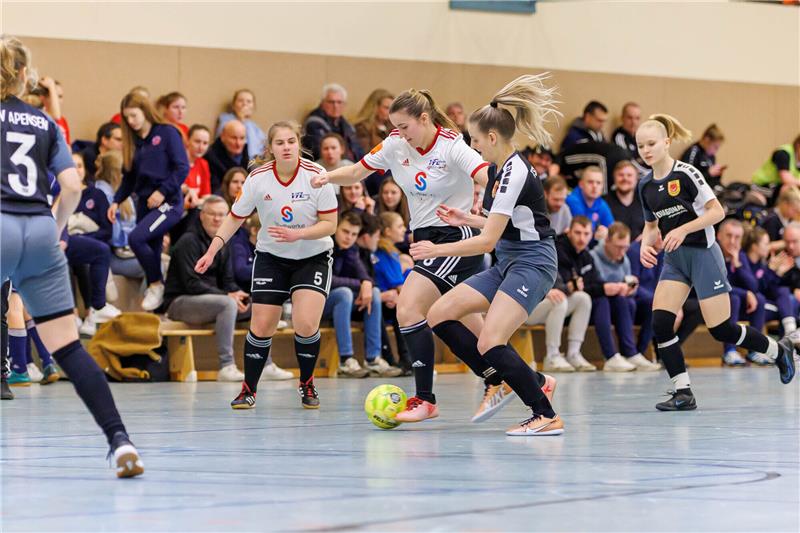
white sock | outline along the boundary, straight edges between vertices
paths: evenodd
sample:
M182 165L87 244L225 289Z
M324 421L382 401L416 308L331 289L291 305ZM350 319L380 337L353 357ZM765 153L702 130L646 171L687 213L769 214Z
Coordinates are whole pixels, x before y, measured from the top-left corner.
M774 361L776 359L779 353L779 347L776 341L772 337L767 337L769 344L768 348L765 355Z
M781 320L785 335L787 335L793 332L797 329L797 320L793 317L786 317Z
M579 355L580 351L583 341L579 340L568 340L568 348L567 352L568 356Z
M690 388L690 382L688 372L683 372L671 378L671 380L674 386L676 391L682 389Z
M552 359L552 358L560 356L559 347L557 346L548 346L547 349L547 353L546 357Z

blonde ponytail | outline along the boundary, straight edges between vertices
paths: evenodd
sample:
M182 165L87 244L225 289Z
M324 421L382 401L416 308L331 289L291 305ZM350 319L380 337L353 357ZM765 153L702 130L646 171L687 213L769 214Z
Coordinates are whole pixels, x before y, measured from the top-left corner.
M643 126L649 122L654 122L660 124L665 130L667 138L674 141L686 142L691 139L691 132L687 129L675 118L667 114L652 114L646 123L641 125Z
M30 66L31 60L31 54L29 50L21 41L14 37L4 36L0 40L0 69L2 80L0 87L0 100L4 101L12 96L21 96L25 91L25 87L23 86L22 69L27 67L29 80L35 82L35 73Z

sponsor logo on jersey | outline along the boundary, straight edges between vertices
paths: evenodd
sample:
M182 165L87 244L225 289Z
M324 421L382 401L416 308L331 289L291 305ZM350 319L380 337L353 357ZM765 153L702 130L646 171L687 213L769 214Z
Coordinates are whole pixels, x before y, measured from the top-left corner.
M280 212L282 221L288 223L292 221L293 219L293 212L291 206L286 205L281 208Z
M295 192L291 193L291 200L293 203L296 202L306 201L310 200L310 195L307 193L301 191L299 192Z
M157 136L154 136L151 142L152 146L158 146L161 142L161 138L159 135L155 135Z
M86 207L86 209L90 210L94 208L95 204L94 200L92 199L88 199L85 205Z
M408 160L407 158L400 164L405 167L411 166L410 165L409 158Z
M381 150L382 148L382 143L380 143L374 147L370 152L370 154L375 154Z
M671 217L677 216L688 210L682 205L675 205L677 206L672 206L659 211L654 212L655 216L660 219L666 217Z
M270 194L268 193L264 196L264 200L268 201L272 201L272 198Z
M680 192L680 181L678 180L673 180L669 182L668 183L668 194L673 197L677 196Z
M415 185L414 186L416 190L421 192L426 190L427 186L427 177L424 172L420 172L415 175L414 181Z
M427 166L428 170L435 168L435 169L446 170L447 166L446 161L436 158L432 158L427 162Z

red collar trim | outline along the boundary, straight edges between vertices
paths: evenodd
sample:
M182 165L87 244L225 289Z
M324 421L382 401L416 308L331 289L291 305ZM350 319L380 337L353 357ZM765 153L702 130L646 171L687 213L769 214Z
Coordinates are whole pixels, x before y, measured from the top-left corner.
M416 149L420 155L425 155L433 148L442 132L441 126L437 126L437 129L434 137L431 143L426 149L422 150L420 148L416 148Z
M284 183L278 175L277 170L277 162L273 165L272 170L275 177L278 183L287 188L294 180L298 174L300 167L300 163L301 159L298 159L298 162L293 174L289 181Z

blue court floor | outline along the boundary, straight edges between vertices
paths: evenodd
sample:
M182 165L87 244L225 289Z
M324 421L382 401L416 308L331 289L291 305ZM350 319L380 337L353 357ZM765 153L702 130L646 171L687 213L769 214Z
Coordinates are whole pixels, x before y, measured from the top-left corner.
M129 384L112 386L131 434L143 456L147 473L134 480L117 480L105 464L106 443L67 382L15 390L18 399L1 403L2 531L423 531L798 531L800 527L800 396L797 383L781 386L775 369L698 369L691 372L700 409L686 413L660 413L652 408L669 386L665 374L595 375L560 375L555 404L567 427L563 437L507 438L502 431L526 414L518 400L480 426L468 421L482 393L474 376L441 375L436 383L441 418L384 432L370 425L363 413L363 397L381 380L317 380L323 407L318 411L302 411L293 383L261 383L257 410L233 412L227 405L239 388L234 384ZM411 378L395 382L413 393Z

